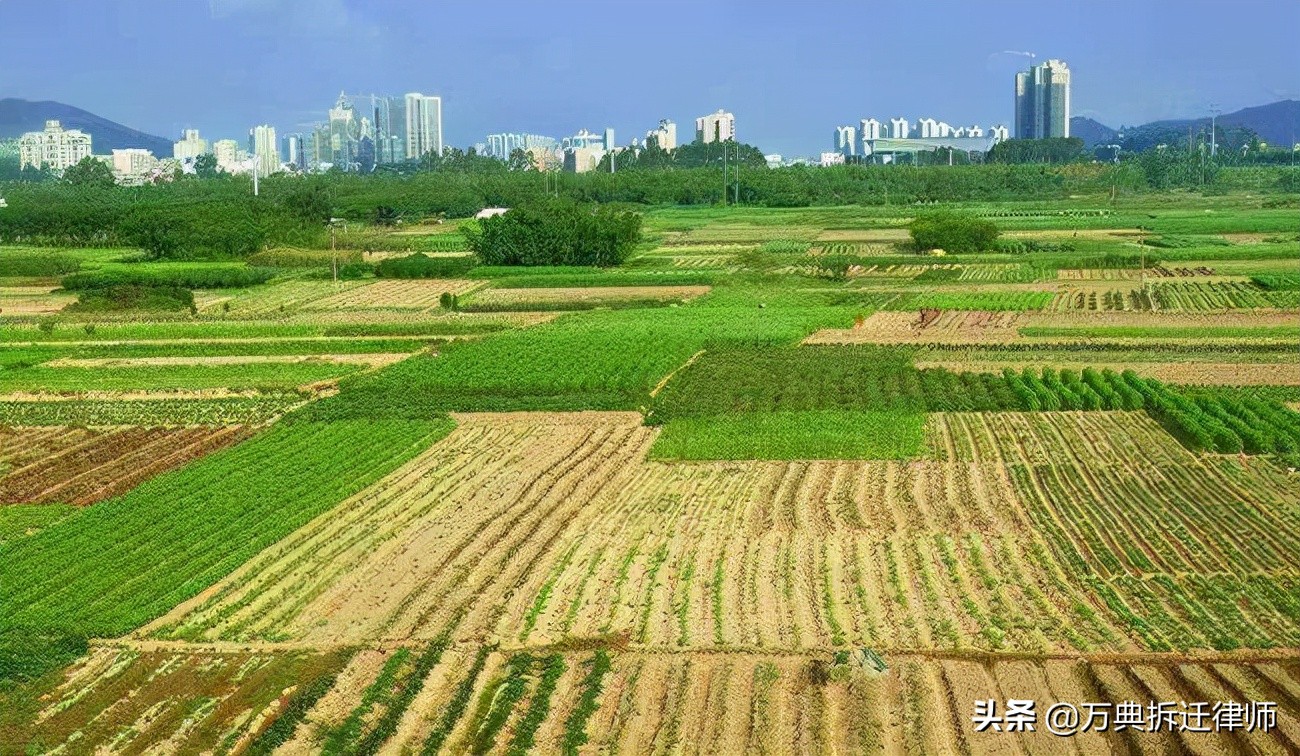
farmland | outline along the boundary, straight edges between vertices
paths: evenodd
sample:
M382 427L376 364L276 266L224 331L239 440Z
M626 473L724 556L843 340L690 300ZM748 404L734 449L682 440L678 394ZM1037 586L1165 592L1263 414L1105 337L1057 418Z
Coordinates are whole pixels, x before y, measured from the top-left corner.
M23 272L0 280L0 752L296 753L1293 752L1300 747L1300 308L1294 208L1231 192L952 204L1002 229L995 249L937 257L910 248L911 206L646 208L644 236L624 264L608 268L475 266L459 222L350 229L340 250L272 247L243 262L141 261L130 249L3 247ZM1272 732L979 733L970 724L975 699L1059 701L1276 701L1280 716ZM91 311L71 305L105 278L185 284L194 309Z

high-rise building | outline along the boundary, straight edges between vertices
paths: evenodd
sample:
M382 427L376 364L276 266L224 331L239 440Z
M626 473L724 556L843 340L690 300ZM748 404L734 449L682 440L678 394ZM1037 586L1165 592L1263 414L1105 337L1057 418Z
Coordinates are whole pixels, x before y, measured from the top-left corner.
M216 158L219 169L228 173L238 173L244 170L243 166L246 156L236 140L230 139L224 139L213 142L213 153Z
M193 160L199 156L208 152L208 142L200 137L198 130L188 129L183 132L183 139L173 144L173 157L178 160L185 161Z
M1056 59L1050 59L1041 64L1015 75L1015 137L1022 139L1059 138L1069 136L1070 102L1070 71L1064 62Z
M334 107L328 111L329 151L328 162L342 170L351 170L355 158L357 134L357 123L355 119L355 111L347 95L341 92Z
M890 132L889 136L894 139L906 139L910 136L911 127L909 121L905 118L890 118Z
M280 171L281 165L280 155L274 127L269 125L259 125L249 131L249 153L255 158L255 168L260 176L266 176Z
M282 137L282 154L288 164L293 166L295 170L302 172L307 169L307 158L304 137L301 133L292 133Z
M553 150L559 143L555 138L540 135L521 133L500 133L487 135L481 154L503 160L508 160L515 150L531 151L535 149Z
M677 145L677 135L676 124L672 121L668 119L661 119L657 128L646 133L647 144L652 137L660 149L669 150L675 149Z
M44 131L24 133L19 140L20 167L32 167L39 168L43 166L56 171L61 171L79 162L92 153L90 135L76 129L64 130L58 120L46 120Z
M406 151L406 159L417 160L430 151L440 155L443 150L441 100L439 96L426 96L419 93L409 93L405 95Z
M370 105L373 113L375 160L377 164L392 164L404 162L407 158L406 151L406 102L404 98L384 96L370 96Z
M159 162L150 150L139 148L127 148L125 149L113 149L111 158L113 171L119 183L130 184L139 184L144 178Z
M850 157L856 155L856 128L850 125L836 127L834 139L835 143L835 151L844 157Z
M735 140L735 120L734 115L721 109L716 112L696 119L696 141L707 143L731 140Z

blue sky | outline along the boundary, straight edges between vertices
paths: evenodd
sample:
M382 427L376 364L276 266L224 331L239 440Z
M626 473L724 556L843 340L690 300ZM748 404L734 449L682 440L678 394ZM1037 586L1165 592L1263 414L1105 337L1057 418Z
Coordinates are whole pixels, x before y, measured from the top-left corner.
M1073 110L1114 126L1206 114L1212 103L1226 111L1287 98L1300 99L1300 0L1091 0L1037 0L763 2L658 0L550 3L428 0L0 0L0 96L59 100L151 133L174 137L185 127L198 127L209 138L242 137L254 123L273 123L283 134L322 119L339 92L442 94L446 143L467 146L493 131L525 131L559 136L613 126L621 144L668 116L689 133L695 117L722 107L736 113L738 137L773 153L810 154L829 148L833 126L867 117L930 116L957 124L1010 122L1013 73L1029 59L1002 51L1024 51L1065 60L1073 70Z

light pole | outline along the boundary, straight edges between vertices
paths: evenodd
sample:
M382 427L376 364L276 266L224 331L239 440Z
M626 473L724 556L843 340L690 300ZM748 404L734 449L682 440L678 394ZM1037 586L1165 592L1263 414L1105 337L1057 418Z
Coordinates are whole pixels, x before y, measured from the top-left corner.
M334 283L337 284L338 280L337 251L336 242L336 234L337 224L344 222L344 219L331 217L328 222L331 238L332 266L332 275Z

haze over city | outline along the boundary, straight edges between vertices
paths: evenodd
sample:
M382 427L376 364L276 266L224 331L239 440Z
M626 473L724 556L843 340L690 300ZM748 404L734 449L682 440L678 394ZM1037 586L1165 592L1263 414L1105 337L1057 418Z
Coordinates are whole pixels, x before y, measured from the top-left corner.
M1012 123L1011 76L1030 61L1060 58L1073 70L1073 113L1116 126L1160 119L1204 116L1216 105L1224 111L1300 96L1300 55L1290 37L1300 23L1300 3L1245 2L1230 7L1204 2L1033 2L863 5L811 2L783 9L743 3L561 6L520 3L364 3L347 0L265 0L49 2L0 1L0 91L6 96L67 102L144 131L176 138L189 126L214 137L244 137L252 124L270 123L286 134L321 120L339 92L393 94L415 91L442 96L445 144L465 147L499 131L562 135L613 127L621 137L641 135L663 117L684 123L722 107L737 114L737 139L782 154L812 154L826 148L828 127L869 115L928 115L958 123Z

